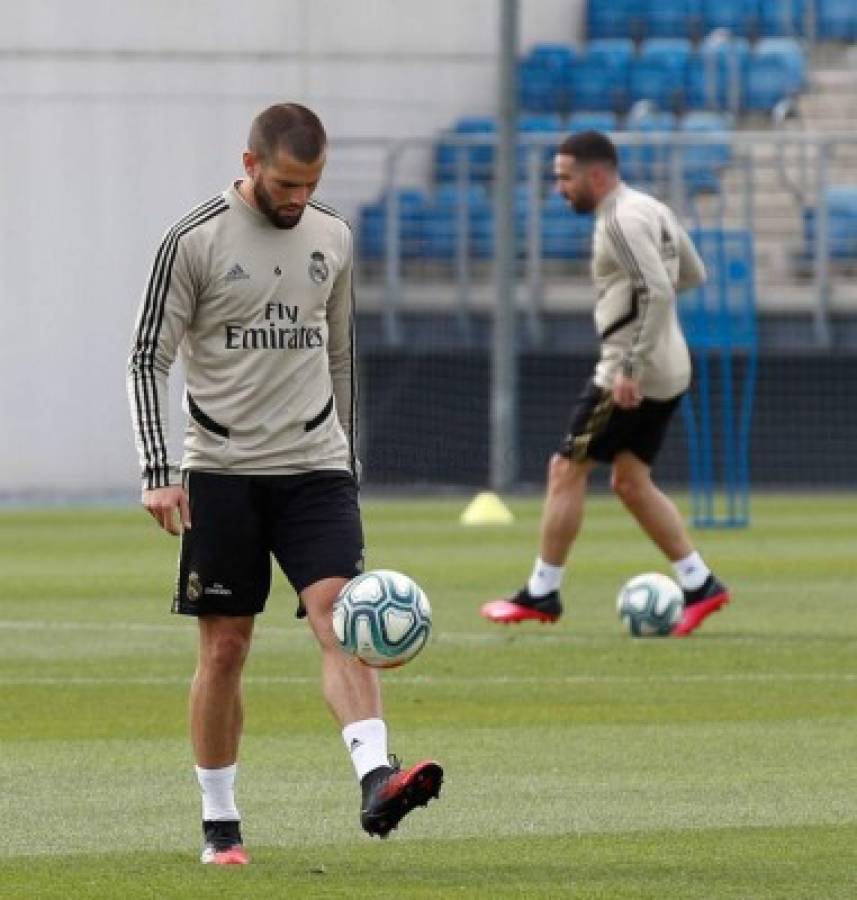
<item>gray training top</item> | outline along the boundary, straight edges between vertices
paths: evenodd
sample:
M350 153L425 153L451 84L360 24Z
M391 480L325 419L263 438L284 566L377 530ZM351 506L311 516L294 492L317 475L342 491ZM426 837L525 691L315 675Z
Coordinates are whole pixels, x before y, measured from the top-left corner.
M686 390L690 381L691 367L688 349L677 317L676 292L696 287L705 280L705 268L690 239L672 211L663 203L621 183L598 204L593 246L592 273L598 295L594 315L602 346L594 377L597 386L609 390L617 373L621 371L637 379L643 396L658 400L670 399Z
M180 475L167 461L167 390L169 369L180 349L186 372L185 406L188 417L181 468L249 474L293 474L317 470L346 470L356 474L356 375L353 321L352 236L348 225L330 208L311 200L294 229L279 229L244 201L235 186L193 210L167 232L159 248L139 310L128 368L128 394L145 489L177 483Z

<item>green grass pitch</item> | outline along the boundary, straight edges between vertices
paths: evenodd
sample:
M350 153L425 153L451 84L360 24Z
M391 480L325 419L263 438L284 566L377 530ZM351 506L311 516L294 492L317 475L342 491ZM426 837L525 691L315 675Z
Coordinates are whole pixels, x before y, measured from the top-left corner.
M281 577L262 618L246 675L247 722L239 779L239 799L252 866L225 870L199 866L199 804L186 733L186 690L195 655L195 623L168 614L177 546L140 510L0 510L0 898L274 897L410 898L415 897L851 898L857 895L857 496L756 496L749 530L697 532L699 547L733 589L734 601L690 639L632 639L622 633L613 607L616 590L629 575L665 566L611 497L594 496L564 584L568 613L558 625L495 626L478 618L478 604L518 587L532 564L541 501L513 500L514 526L463 528L456 522L465 500L364 500L369 566L405 570L422 584L433 602L433 641L417 661L383 676L392 749L408 762L435 755L447 769L441 800L407 818L387 842L372 841L358 829L358 791L344 747L320 697L317 654L305 624L293 619L294 597Z

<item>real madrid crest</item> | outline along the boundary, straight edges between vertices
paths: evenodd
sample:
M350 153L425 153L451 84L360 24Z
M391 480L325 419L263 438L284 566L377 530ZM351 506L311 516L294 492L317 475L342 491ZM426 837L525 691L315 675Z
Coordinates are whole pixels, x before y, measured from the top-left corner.
M327 279L329 275L329 269L323 253L319 251L315 251L311 254L308 272L312 281L318 284L324 283Z
M202 584L199 574L194 571L191 571L188 577L186 589L186 593L187 599L191 602L196 602L200 597L202 593Z

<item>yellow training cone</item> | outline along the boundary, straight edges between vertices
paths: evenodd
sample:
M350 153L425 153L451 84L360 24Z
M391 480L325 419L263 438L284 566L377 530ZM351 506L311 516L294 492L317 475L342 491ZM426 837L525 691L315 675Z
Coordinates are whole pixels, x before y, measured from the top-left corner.
M479 492L468 505L461 515L460 522L464 525L488 525L509 524L513 522L515 518L496 493L488 492Z

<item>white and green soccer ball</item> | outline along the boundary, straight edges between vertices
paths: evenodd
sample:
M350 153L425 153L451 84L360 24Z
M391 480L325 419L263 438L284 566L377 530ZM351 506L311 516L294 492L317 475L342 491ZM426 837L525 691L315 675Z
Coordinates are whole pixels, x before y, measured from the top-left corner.
M682 617L684 606L684 599L682 590L674 580L660 573L645 573L633 577L622 586L617 597L617 610L619 617L631 635L637 637L661 636L668 635Z
M431 631L432 613L428 598L421 588L408 576L392 570L373 570L358 576L343 587L333 606L333 630L343 649L367 665L377 668L391 668L403 665L417 655L427 643Z

